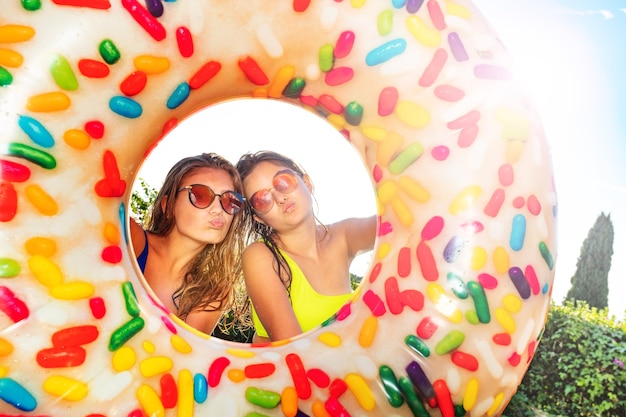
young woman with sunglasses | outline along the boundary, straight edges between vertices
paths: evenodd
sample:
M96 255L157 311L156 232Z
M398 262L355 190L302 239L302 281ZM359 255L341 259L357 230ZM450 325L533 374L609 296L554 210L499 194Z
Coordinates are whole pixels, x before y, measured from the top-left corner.
M166 307L189 325L207 334L211 334L224 311L234 307L236 280L241 277L241 253L244 247L242 182L234 166L221 156L211 153L184 158L176 163L169 171L150 211L145 229L135 221L130 220L130 234L137 260L147 282L155 294Z
M294 161L280 154L267 150L242 156L236 165L244 184L244 194L252 214L251 236L253 241L245 250L243 256L243 269L246 286L252 305L252 312L255 329L254 343L286 339L317 327L334 314L353 297L349 269L352 261L358 254L373 248L375 241L377 222L376 216L365 218L349 218L330 225L321 224L315 216L313 206L313 187L309 177Z

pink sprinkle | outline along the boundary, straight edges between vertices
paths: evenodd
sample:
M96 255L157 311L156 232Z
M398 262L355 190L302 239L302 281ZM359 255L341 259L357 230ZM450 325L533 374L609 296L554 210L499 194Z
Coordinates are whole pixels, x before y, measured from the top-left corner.
M398 275L403 278L408 276L411 271L411 249L408 247L404 247L399 250L397 265Z
M177 330L176 327L172 321L166 316L161 316L161 319L167 329L173 334L177 334Z
M445 101L450 102L455 102L460 100L465 97L465 93L462 89L449 85L446 84L435 87L434 91L434 95L438 98Z
M377 163L374 167L373 172L373 178L376 183L377 183L382 179L383 173L382 169Z
M490 289L488 290L494 289L497 287L498 283L497 279L491 275L486 273L482 273L478 275L478 281L484 289Z
M319 103L324 107L331 112L335 114L342 114L344 109L343 105L341 105L332 95L324 94L319 97Z
M325 81L327 85L332 86L337 86L345 83L351 80L354 76L354 70L349 67L336 67L327 72L325 76Z
M314 97L313 96L309 96L301 95L299 98L300 102L304 105L311 107L313 107L317 105L319 101Z
M348 303L343 306L340 309L336 314L336 317L338 321L342 321L343 320L350 316L351 312L351 303Z
M373 267L369 277L369 282L371 283L375 282L379 275L382 268L382 263L378 262Z
M454 130L459 129L473 125L477 124L481 116L480 112L476 110L472 110L466 114L448 123L447 127Z
M393 227L391 223L389 222L384 222L380 223L378 231L378 236L384 236L389 233L393 232Z
M94 297L89 300L89 306L93 317L97 319L100 319L104 317L106 313L106 307L104 301L101 297Z
M513 168L510 164L506 163L508 164L504 164L499 168L498 173L499 180L501 185L506 186L508 186L512 184L514 180L514 173Z
M525 200L523 197L519 196L514 199L512 203L514 207L518 209L522 208L525 204Z
M464 128L460 131L457 143L461 148L466 148L472 145L474 141L478 135L478 125L473 125Z
M338 39L334 48L334 54L335 58L343 58L347 56L351 51L355 40L355 36L354 32L350 31L345 31L340 34Z
M432 22L434 27L438 30L444 30L446 27L446 25L442 11L437 1L433 0L429 0L427 4L428 11Z
M446 160L449 157L450 151L448 147L443 145L439 145L441 146L437 146L432 149L431 154L435 160L442 161Z
M426 241L430 240L438 236L441 232L444 226L444 219L439 216L434 216L428 221L422 230L421 234L422 240Z
M363 299L364 303L365 303L375 317L380 317L386 313L386 309L382 299L371 290L369 290L364 294Z
M378 114L383 117L387 116L393 113L396 107L398 100L399 95L398 90L394 87L385 87L381 92L378 99Z
M541 212L541 204L537 198L534 194L531 194L528 198L527 204L528 208L529 211L534 215L539 215Z

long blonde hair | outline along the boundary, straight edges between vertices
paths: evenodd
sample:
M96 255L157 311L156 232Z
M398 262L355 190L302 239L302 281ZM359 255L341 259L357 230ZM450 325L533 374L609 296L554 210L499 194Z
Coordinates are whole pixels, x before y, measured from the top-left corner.
M215 244L207 244L199 254L187 265L182 284L172 293L172 300L177 310L176 315L184 321L192 311L224 311L232 309L236 319L231 324L237 321L246 321L245 314L247 306L237 302L236 291L241 287L242 273L241 255L244 248L244 234L243 230L247 214L244 209L236 214L223 241ZM233 182L235 192L243 195L243 183L233 164L216 153L204 153L199 155L183 158L170 169L156 198L146 223L147 230L157 235L167 236L176 224L174 209L177 192L184 177L198 169L209 168L222 170L229 174Z

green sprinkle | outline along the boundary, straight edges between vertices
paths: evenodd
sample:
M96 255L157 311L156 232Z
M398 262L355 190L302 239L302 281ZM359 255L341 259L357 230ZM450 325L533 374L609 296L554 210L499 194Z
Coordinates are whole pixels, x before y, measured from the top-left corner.
M363 115L363 107L358 103L353 101L348 104L345 109L345 118L348 123L353 126L357 126L361 123Z
M377 25L378 31L381 36L387 35L391 32L393 24L393 11L389 9L382 11L378 16Z
M109 351L114 352L122 346L129 340L142 330L145 324L144 320L140 317L135 317L125 323L113 332L110 338L109 345Z
M13 80L12 74L4 68L5 67L0 66L0 86L6 86L11 84Z
M483 288L478 282L474 281L470 281L467 285L470 292L474 301L475 310L479 320L482 323L489 323L491 320L490 312L488 302Z
M333 67L334 63L334 47L330 44L326 44L320 47L318 59L319 59L319 67L322 72L326 72L330 71Z
M23 158L40 166L47 169L52 169L56 167L56 162L55 158L51 155L45 152L24 144L18 143L10 143L9 146L8 153L14 156Z
M281 399L280 394L271 391L261 390L257 388L253 387L246 388L245 396L248 402L255 405L268 409L275 408L279 404Z
M35 11L40 9L41 7L41 1L39 0L21 0L21 4L24 9L28 11Z
M430 348L420 339L414 335L409 335L405 337L405 343L413 350L417 353L424 357L430 357Z
M388 167L390 172L395 175L400 174L405 170L422 155L424 150L423 146L419 143L413 143L408 146L390 163Z
M439 342L435 348L435 352L439 355L443 355L448 353L459 347L463 343L465 336L461 331L456 330L452 330Z
M307 82L301 77L296 77L289 81L289 82L285 88L282 93L285 97L292 98L299 98Z
M397 408L403 405L404 401L403 397L398 384L398 381L392 369L386 365L382 365L379 369L379 374L382 381L384 390L389 403L392 407Z
M100 43L99 48L99 52L104 61L110 65L114 64L120 59L121 55L119 51L113 42L109 39L105 39Z
M0 278L11 278L19 275L20 271L20 266L18 262L13 259L9 258L0 258Z
M545 242L540 242L539 245L539 249L542 257L549 267L550 270L552 270L554 266L554 261L552 256Z
M130 282L124 282L122 285L122 291L125 303L126 310L130 316L135 317L139 316L140 310L134 289Z
M426 409L424 405L421 401L417 395L409 378L405 376L401 376L399 380L399 386L406 399L408 405L411 411L415 417L429 417L429 414Z
M467 287L461 278L457 275L451 272L447 274L447 282L448 286L457 297L461 299L467 299L469 295Z
M74 91L78 89L78 82L76 78L75 74L71 66L65 57L60 55L56 55L50 69L51 74L57 85L61 88L68 91Z

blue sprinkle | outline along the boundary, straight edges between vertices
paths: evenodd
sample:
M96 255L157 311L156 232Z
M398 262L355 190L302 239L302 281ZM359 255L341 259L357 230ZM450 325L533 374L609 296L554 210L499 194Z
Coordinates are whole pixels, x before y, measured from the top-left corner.
M23 411L33 411L37 406L37 402L33 395L32 395L21 385L12 379L8 378L0 378L0 398L6 402Z
M443 253L445 261L449 263L453 263L469 243L466 239L464 239L458 236L453 236L447 244L445 248Z
M406 47L406 40L401 38L397 38L399 39L392 40L372 50L367 54L366 59L366 64L369 66L374 66L385 62L396 56L400 55L405 51Z
M407 0L392 0L392 6L395 8L399 9L403 7L406 3Z
M38 121L28 116L23 115L19 117L18 124L23 131L27 134L34 143L45 148L51 148L55 143L54 139L47 129Z
M121 116L128 118L139 118L142 114L142 108L140 104L134 100L124 96L115 96L110 99L109 105L110 109L115 113Z
M524 244L525 235L526 229L526 220L524 216L519 214L513 218L510 239L510 244L511 248L515 251L521 250Z
M194 375L194 398L196 402L200 404L206 401L208 394L208 385L207 380L203 375L198 373Z
M167 109L174 109L181 105L189 96L190 92L190 85L186 82L182 82L184 83L179 84L169 98L167 102Z

